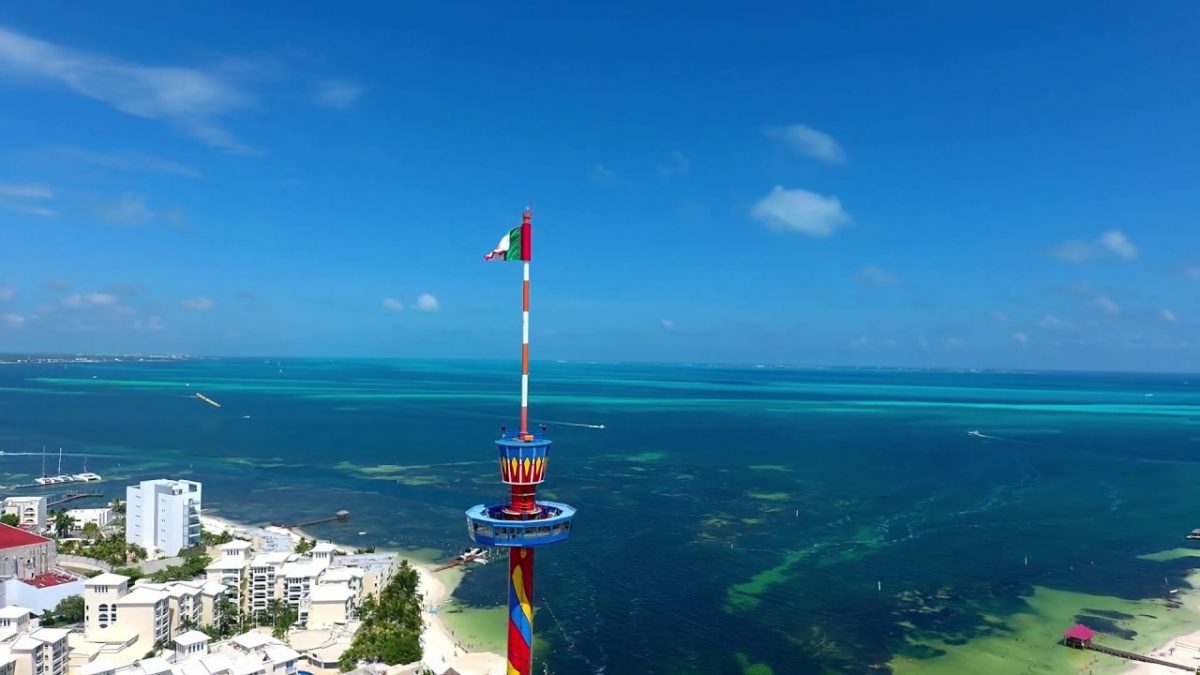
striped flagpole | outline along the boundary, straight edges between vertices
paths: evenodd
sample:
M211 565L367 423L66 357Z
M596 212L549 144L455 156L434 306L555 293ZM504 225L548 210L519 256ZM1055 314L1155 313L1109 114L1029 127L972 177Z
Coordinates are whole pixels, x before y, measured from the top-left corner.
M521 228L521 253L520 258L523 262L523 281L522 340L522 364L520 429L522 435L528 433L528 390L529 368L529 318L530 284L531 236L531 209L527 208L524 213Z
M530 281L530 264L527 259L523 264L523 300L522 323L522 359L520 427L522 435L528 433L528 392L529 370L529 303Z

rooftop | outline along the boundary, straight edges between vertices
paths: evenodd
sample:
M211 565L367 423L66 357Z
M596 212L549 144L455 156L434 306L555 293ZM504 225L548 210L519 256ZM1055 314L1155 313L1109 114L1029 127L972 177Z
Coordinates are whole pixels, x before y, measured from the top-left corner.
M255 555L251 560L251 566L274 564L284 564L294 554L284 551L276 551L278 552L260 553Z
M107 660L101 659L85 664L79 668L78 675L97 675L97 674L115 670L122 667Z
M109 572L106 572L84 581L84 587L107 586L116 586L129 581L129 577L127 577Z
M325 602L344 602L354 597L355 593L346 586L338 584L322 584L312 588L309 595L309 600L314 603Z
M244 550L252 548L252 544L248 541L238 539L220 545L219 548L224 551L233 550Z
M137 587L126 595L116 601L116 605L145 605L154 604L162 600L168 596L165 592L145 587Z
M246 558L223 555L205 567L206 571L237 570L245 568L248 564Z
M46 543L51 541L50 539L28 532L22 529L4 524L0 524L0 550L26 546Z
M25 616L33 614L32 610L22 607L13 605L15 606L8 606L0 609L0 619L18 619Z
M312 562L291 562L284 564L280 572L283 576L295 578L300 577L317 577L320 573L325 568Z
M1087 627L1081 624L1076 624L1075 626L1067 630L1065 634L1065 638L1071 638L1086 641L1091 640L1095 635L1093 631Z
M178 645L191 645L210 641L211 638L206 634L197 630L189 630L177 636L174 641Z
M321 583L328 583L347 582L355 578L361 578L366 574L364 569L356 567L336 567L326 569L321 578Z
M32 633L32 637L43 642L52 643L61 640L65 640L70 633L70 629L64 628L40 628Z
M331 543L327 542L322 542L315 545L311 551L314 553L331 553L337 550L335 546Z
M141 669L145 675L157 675L161 673L171 672L172 664L163 658L155 657L142 659L138 662Z
M253 650L277 642L273 637L257 632L251 631L235 637L231 640L235 645L245 650Z
M77 577L58 572L47 572L27 580L22 580L27 584L39 588L47 588L77 581Z

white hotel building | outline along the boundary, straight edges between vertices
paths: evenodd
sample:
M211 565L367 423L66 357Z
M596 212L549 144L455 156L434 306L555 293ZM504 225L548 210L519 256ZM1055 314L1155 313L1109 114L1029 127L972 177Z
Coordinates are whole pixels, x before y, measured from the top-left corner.
M195 481L158 479L146 481L127 487L126 524L126 542L139 545L148 551L157 550L168 556L177 555L180 550L199 545L200 541L201 484Z

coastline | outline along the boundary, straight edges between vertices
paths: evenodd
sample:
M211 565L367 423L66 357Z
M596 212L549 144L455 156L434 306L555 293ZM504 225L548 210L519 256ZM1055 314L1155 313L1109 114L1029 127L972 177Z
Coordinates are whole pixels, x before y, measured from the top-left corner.
M503 675L506 665L504 657L497 653L485 651L471 651L457 641L455 637L442 621L438 610L445 605L449 599L452 589L434 574L431 567L427 562L408 557L396 552L399 558L409 563L417 572L419 579L418 589L422 596L423 618L422 640L423 664L439 673L451 668L465 675ZM289 536L294 546L303 538L322 541L298 529L289 530L272 526L262 527L250 526L213 515L202 514L200 518L203 529L216 533L229 532L234 535L258 529ZM352 551L359 547L335 542L329 542L341 549Z

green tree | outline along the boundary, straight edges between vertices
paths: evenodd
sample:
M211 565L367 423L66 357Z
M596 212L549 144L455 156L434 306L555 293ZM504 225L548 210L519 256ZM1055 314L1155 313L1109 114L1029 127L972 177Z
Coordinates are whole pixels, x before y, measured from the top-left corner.
M201 526L200 540L202 545L207 547L212 546L218 546L233 541L234 537L230 532L224 531L218 534L215 534Z
M94 522L88 522L83 525L82 532L83 536L88 539L94 541L102 537L102 533L98 524Z
M358 661L393 664L409 663L420 660L423 651L419 640L422 625L420 597L417 591L419 578L415 570L406 561L402 561L394 576L379 594L377 599L369 598L362 603L359 612L362 625L349 649L344 653L340 664L343 671L350 671Z
M15 514L5 514L0 517L0 523L14 527L18 526L20 522L19 517Z
M59 537L64 537L74 528L75 524L74 519L64 510L59 510L54 513L53 527Z
M115 514L124 514L126 511L125 507L125 503L118 498L114 498L109 506Z
M82 622L85 616L84 598L80 595L72 595L63 599L51 610L44 612L41 618L41 624L47 627L62 626Z
M298 554L302 554L311 550L315 547L316 539L310 540L302 537L295 547L295 552Z

